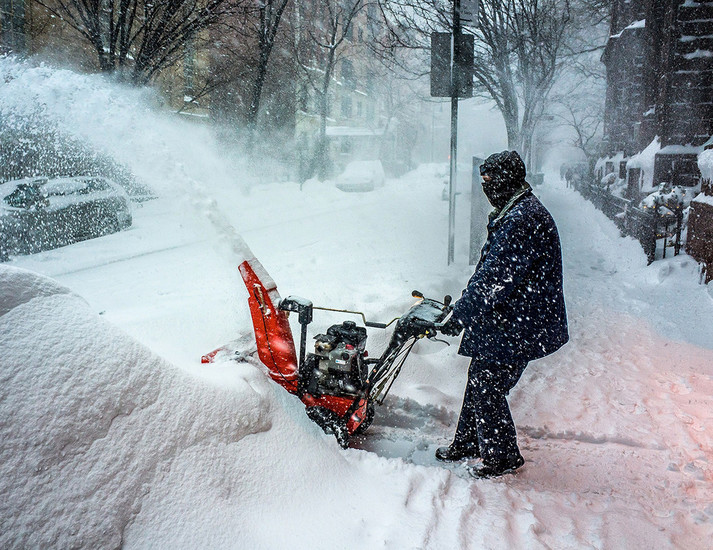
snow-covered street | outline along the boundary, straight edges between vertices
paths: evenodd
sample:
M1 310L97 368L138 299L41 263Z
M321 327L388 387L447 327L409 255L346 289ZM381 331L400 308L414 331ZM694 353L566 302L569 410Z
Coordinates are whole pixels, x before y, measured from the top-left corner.
M129 230L0 264L0 491L0 547L333 549L710 548L713 525L713 285L700 285L697 263L684 254L648 265L638 242L621 236L612 222L552 174L535 192L553 215L561 234L571 342L557 353L530 364L510 400L526 465L515 475L493 480L473 480L463 464L443 465L432 456L437 446L450 442L460 406L468 360L456 354L457 346L421 340L367 433L345 450L308 420L299 401L271 382L256 359L201 366L200 355L236 339L248 355L255 349L245 290L236 268L244 251L235 243L240 234L275 280L282 295L300 295L321 306L364 311L369 320L386 322L407 309L414 288L429 296L458 295L472 272L467 259L471 194L467 170L460 176L455 265L446 266L448 203L441 199L443 165L426 165L369 193L343 193L326 181L253 183L220 154L205 129L142 108L140 99L90 78L41 69L19 73L7 86L1 107L19 109L28 101L19 91L32 85L50 115L77 135L124 162L153 189L158 198L134 205L134 224ZM319 311L311 328L316 333L346 317ZM368 350L382 351L389 332L369 328ZM488 207L484 196L476 196L481 219L483 241ZM108 100L111 109L96 110L96 102Z

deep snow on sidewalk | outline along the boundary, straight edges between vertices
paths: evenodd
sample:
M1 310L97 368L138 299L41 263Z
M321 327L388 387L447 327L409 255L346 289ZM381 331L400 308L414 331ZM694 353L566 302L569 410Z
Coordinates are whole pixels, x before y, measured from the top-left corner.
M217 146L203 130L135 106L137 99L96 79L43 69L16 73L18 96L4 95L1 107L15 108L29 100L18 91L32 88L53 116L151 181L159 197L136 208L131 230L0 264L0 475L1 547L334 549L413 548L709 548L713 530L713 289L699 284L696 263L684 255L648 265L638 242L620 237L612 222L553 177L535 191L554 216L562 238L571 342L556 354L532 363L510 397L526 465L515 475L493 480L472 480L464 466L436 463L432 451L452 438L468 361L440 342L420 341L371 428L345 451L306 418L301 403L270 381L256 359L200 366L199 355L237 338L248 356L254 347L244 288L236 271L243 237L276 281L282 295L299 294L323 306L362 310L370 320L387 321L408 308L414 287L430 296L457 295L473 269L467 263L469 192L459 195L455 266L445 266L447 203L440 200L442 167L425 166L371 193L344 194L325 182L245 184L212 148ZM319 311L311 328L318 333L344 316ZM388 333L369 329L369 350L383 350ZM484 225L488 209L484 197L474 197ZM103 112L96 107L108 98L112 107Z

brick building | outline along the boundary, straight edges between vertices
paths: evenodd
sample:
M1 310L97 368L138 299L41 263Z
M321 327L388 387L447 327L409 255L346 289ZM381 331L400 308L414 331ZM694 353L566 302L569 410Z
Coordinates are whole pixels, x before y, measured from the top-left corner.
M690 0L614 0L610 35L602 60L606 64L608 80L604 127L605 153L598 164L598 178L613 170L622 179L626 179L626 195L632 199L651 191L664 181L698 190L701 176L697 166L697 156L708 145L713 134L713 3Z

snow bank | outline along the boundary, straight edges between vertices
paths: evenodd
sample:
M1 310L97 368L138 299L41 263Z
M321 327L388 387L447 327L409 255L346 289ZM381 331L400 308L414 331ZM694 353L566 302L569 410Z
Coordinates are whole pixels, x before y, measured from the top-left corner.
M333 549L348 540L350 548L416 548L442 527L422 519L432 513L431 495L440 495L463 503L471 501L467 483L445 469L430 470L356 450L342 451L333 439L308 420L299 401L270 381L260 367L244 363L213 364L197 379L167 363L92 312L84 300L56 282L26 270L0 264L0 359L2 378L0 393L0 488L2 492L0 546L4 548L233 548L269 549L286 547ZM466 531L484 544L480 521L500 521L494 512L471 510ZM448 530L438 536L451 547L462 532Z
M630 158L627 162L627 170L633 168L637 168L641 169L642 177L641 182L640 191L647 193L654 191L653 182L655 159L656 154L660 151L661 147L660 138L657 136L644 150Z
M3 528L0 534L0 547L120 548L125 529L141 510L143 502L187 455L192 456L197 469L211 470L215 456L248 435L270 429L270 403L262 376L246 373L230 387L221 388L190 377L171 366L93 313L85 301L54 281L22 269L0 265L0 363L2 367L0 389L0 491L4 496L0 505Z

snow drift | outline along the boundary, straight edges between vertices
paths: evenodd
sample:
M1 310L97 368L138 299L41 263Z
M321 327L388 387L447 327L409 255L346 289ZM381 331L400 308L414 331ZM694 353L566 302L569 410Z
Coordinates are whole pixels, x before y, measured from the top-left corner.
M83 299L57 283L27 271L10 267L0 267L0 361L2 368L0 408L3 412L0 430L0 488L4 497L0 507L3 524L0 547L110 548L122 545L124 529L135 517L148 495L159 488L176 464L185 459L185 453L194 455L194 473L215 468L213 456L248 435L270 429L268 385L259 375L239 380L240 391L214 386L184 374L94 314ZM190 451L199 444L203 452L196 456Z

